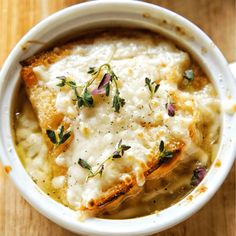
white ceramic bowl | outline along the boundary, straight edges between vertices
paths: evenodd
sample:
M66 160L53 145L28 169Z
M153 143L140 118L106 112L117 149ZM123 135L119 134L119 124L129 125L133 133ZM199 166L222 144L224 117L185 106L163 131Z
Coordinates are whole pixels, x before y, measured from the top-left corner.
M15 47L6 61L1 71L0 84L0 152L1 160L4 166L11 166L12 170L9 175L25 199L40 212L51 220L68 229L75 232L92 235L144 235L158 232L168 228L180 222L189 217L203 206L213 195L221 185L229 171L233 163L236 149L236 115L229 115L222 109L222 130L220 146L216 161L221 161L221 166L217 167L213 164L207 175L202 182L191 194L193 197L192 201L187 197L178 203L162 211L158 214L154 214L147 216L133 219L121 220L110 220L93 218L83 222L77 221L75 212L54 201L39 189L26 172L17 155L14 145L12 125L13 103L20 81L19 75L21 67L19 62L37 52L43 46L40 44L34 44L26 43L30 40L36 40L42 42L49 42L64 36L72 32L101 27L110 26L130 26L154 30L174 39L187 50L192 53L205 70L214 83L222 100L230 96L236 100L236 86L231 73L228 68L228 64L214 43L198 28L193 24L179 15L165 9L150 4L133 1L121 1L116 0L108 2L98 1L90 2L73 6L56 13L41 22L26 34ZM27 49L22 51L22 45ZM206 190L203 194L200 190Z

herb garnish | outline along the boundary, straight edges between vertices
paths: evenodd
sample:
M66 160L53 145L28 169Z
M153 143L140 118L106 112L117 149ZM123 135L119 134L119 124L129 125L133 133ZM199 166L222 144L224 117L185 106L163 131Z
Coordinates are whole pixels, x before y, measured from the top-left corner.
M56 86L62 87L67 86L73 89L76 98L77 104L79 108L83 106L88 107L93 107L94 103L94 101L92 95L95 95L104 94L107 96L111 95L110 94L110 84L113 83L115 84L115 94L113 98L112 106L115 110L115 112L119 112L121 107L125 106L125 99L121 98L117 83L118 79L117 75L114 72L109 64L103 64L98 68L94 67L90 67L87 73L92 75L92 78L83 86L78 86L75 82L68 79L64 76L57 77L57 79L61 80L61 82ZM88 89L93 83L100 73L101 72L105 70L107 72L104 74L102 79L99 84L97 89L94 89L91 93ZM79 95L78 88L81 87L81 92Z
M80 158L79 159L78 163L82 168L87 169L90 171L92 171L92 167L84 160Z
M157 91L160 85L155 82L150 80L150 79L146 77L145 80L145 86L147 86L150 92L151 96L152 99L153 96Z
M88 73L92 75L93 75L92 81L93 80L99 75L102 70L106 70L108 72L104 74L103 78L100 83L98 87L98 88L93 91L92 90L92 94L106 94L106 96L109 96L110 92L110 83L114 83L115 85L115 94L113 98L112 107L116 110L114 111L119 113L121 106L122 108L125 104L125 99L120 97L120 94L117 81L118 81L118 77L117 76L111 68L112 67L108 64L103 64L98 68L94 67L90 67Z
M81 95L80 97L77 92L76 95L78 103L78 106L79 108L83 106L84 105L86 107L92 107L93 105L93 99L91 94L88 90L86 86L82 94Z
M58 84L56 84L58 85L56 86L63 87L66 85L72 88L73 89L77 88L76 83L73 81L67 79L66 76L59 76L57 77L56 78L62 81Z
M198 167L193 171L193 175L191 179L191 184L192 186L196 186L202 181L205 176L207 172L205 167L204 166L200 166Z
M117 147L116 151L114 151L111 157L114 158L120 158L125 154L123 153L132 147L130 146L129 146L122 144L122 139L121 139L118 144Z
M194 79L194 73L192 69L187 69L189 70L185 70L183 76L183 77L189 81L193 81Z
M64 143L71 135L71 131L64 133L64 127L63 124L60 128L58 135L57 133L56 135L55 131L47 129L46 132L47 135L52 143L57 145L57 146Z
M71 88L74 92L77 102L77 104L79 108L83 106L88 107L92 107L93 105L93 99L90 92L88 90L88 86L86 85L83 89L81 94L78 93L77 88L79 87L75 82L68 79L64 76L61 76L56 78L62 81L56 86L62 87L67 86Z
M119 113L120 108L124 106L125 104L125 99L122 98L118 95L120 94L118 89L116 87L116 92L113 98L113 102L112 107L116 110L114 111Z
M87 73L93 75L97 74L97 71L96 67L89 67L89 69Z
M120 158L125 154L123 153L132 147L122 144L122 140L120 140L115 151L106 159L101 163L97 169L93 172L91 165L83 159L79 158L78 163L81 167L88 170L89 172L87 179L93 177L94 177L99 174L102 175L104 169L104 165L107 161L115 159Z
M98 174L100 174L100 176L101 176L104 169L104 165L103 164L99 166L99 168L94 172L93 173L92 168L90 164L83 159L79 158L78 163L82 168L89 170L89 176L88 174L87 179L95 176Z
M159 146L159 153L160 151L159 160L159 164L162 164L167 162L172 159L174 155L174 151L169 151L165 150L165 145L163 140L161 140Z

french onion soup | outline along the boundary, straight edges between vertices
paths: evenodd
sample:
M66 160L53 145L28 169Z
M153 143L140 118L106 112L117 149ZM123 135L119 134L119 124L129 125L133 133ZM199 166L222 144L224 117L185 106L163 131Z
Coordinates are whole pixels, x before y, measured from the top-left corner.
M20 95L21 99L17 106L15 120L16 145L18 153L28 173L40 188L57 201L85 216L96 216L104 218L122 219L147 215L171 206L185 196L202 181L217 153L220 129L220 106L216 91L210 80L189 53L181 49L168 39L150 31L117 29L91 33L81 36L77 40L38 54L22 62L21 76L24 88Z

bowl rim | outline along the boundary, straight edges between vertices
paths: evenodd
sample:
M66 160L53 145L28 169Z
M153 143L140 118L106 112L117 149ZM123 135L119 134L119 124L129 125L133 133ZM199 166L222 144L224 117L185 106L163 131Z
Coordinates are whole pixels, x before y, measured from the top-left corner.
M233 163L236 150L236 141L234 138L232 142L233 147L230 148L231 157L228 158L228 162L221 167L221 172L219 172L217 181L212 182L206 193L196 198L193 204L189 205L186 212L181 211L168 219L164 219L162 224L157 224L157 220L162 216L153 214L148 216L124 220L92 219L83 223L78 221L71 221L71 218L65 217L65 214L57 215L49 200L47 206L42 206L42 203L38 201L39 196L43 196L42 192L36 188L39 193L37 196L32 196L30 191L25 188L24 184L20 183L17 169L13 168L9 175L21 193L27 201L43 215L65 228L78 233L89 233L95 235L119 235L123 233L126 235L141 235L155 233L177 224L189 217L201 208L215 193L223 182ZM162 13L174 19L177 19L180 24L187 28L190 28L206 42L210 44L213 42L200 29L188 20L177 14L161 7L147 3L134 1L120 1L116 0L111 2L105 1L95 1L78 4L59 11L48 17L32 28L19 42L14 48L8 57L2 68L0 75L0 100L2 95L5 84L4 78L9 74L9 69L12 61L16 61L20 52L20 45L21 45L33 36L44 30L47 25L50 25L60 19L62 15L66 18L75 13L84 11L85 13L89 9L99 6L104 7L110 6L114 7L133 8L135 7L142 8L148 11L154 11L157 13ZM228 64L217 47L214 47L214 53L224 69L226 75L229 80L233 80L230 72L228 68ZM10 155L6 148L9 144L0 142L1 161L5 167L12 164L8 157ZM147 226L141 225L146 221L142 220L147 218L154 223ZM170 214L172 208L175 213L176 205L175 205L162 211L165 212L169 209ZM107 225L112 223L112 227L108 229L104 227L103 223L107 221ZM102 225L100 228L92 228L96 223ZM140 222L141 226L136 228L130 227L134 224L137 226ZM126 232L120 227L125 225ZM115 222L122 222L115 226L114 227ZM235 83L232 83L234 87L232 88L236 88ZM232 127L236 130L236 124ZM186 210L186 205L182 208ZM86 222L96 222L91 224ZM203 184L207 181L203 180ZM3 106L1 102L0 106Z

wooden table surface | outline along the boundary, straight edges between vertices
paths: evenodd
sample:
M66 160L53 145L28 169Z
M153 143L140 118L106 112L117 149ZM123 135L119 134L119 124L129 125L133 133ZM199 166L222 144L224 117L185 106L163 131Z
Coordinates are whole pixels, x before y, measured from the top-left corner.
M231 0L154 0L148 1L172 10L180 14L189 19L205 31L222 51L229 62L236 61L236 0ZM236 232L235 211L236 211L235 200L235 164L226 180L220 189L207 205L196 214L184 222L166 231L156 234L160 236L235 236ZM69 236L76 235L53 223L41 215L26 202L20 195L0 166L0 236ZM83 1L67 0L0 0L0 68L10 51L21 37L33 26L38 22L47 16L61 9Z

